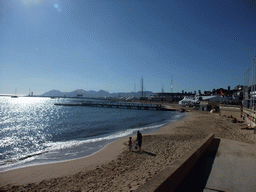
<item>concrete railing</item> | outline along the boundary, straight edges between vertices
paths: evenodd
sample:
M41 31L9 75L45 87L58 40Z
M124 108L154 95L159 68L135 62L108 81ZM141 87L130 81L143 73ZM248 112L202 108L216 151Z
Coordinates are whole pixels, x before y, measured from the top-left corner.
M214 136L215 135L211 134L204 139L193 147L190 151L179 159L173 162L170 167L169 167L164 170L153 176L151 180L147 181L146 183L136 190L136 192L154 192L171 191L175 191L175 190L181 182L186 176L193 167L197 161L202 155L214 140Z
M250 115L251 116L255 116L256 112L256 111L251 109L245 108L243 108L243 112L246 114Z
M220 110L241 110L241 107L236 105L221 105L219 106Z

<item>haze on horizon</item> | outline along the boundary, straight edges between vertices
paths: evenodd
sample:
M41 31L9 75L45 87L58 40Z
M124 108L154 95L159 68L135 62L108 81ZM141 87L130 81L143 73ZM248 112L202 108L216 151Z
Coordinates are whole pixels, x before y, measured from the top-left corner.
M69 92L77 89L92 90L105 90L111 93L116 92L133 92L136 85L136 91L140 91L141 83L141 77L143 76L145 90L160 92L163 86L166 92L171 92L171 75L173 79L173 92L201 90L201 91L230 86L232 90L237 84L243 84L244 74L252 64L256 51L256 2L252 0L234 1L230 0L224 1L197 0L185 1L144 1L122 0L113 1L93 0L2 0L0 6L0 94L13 94L16 88L18 94L28 94L29 89L38 95L54 89L64 92Z

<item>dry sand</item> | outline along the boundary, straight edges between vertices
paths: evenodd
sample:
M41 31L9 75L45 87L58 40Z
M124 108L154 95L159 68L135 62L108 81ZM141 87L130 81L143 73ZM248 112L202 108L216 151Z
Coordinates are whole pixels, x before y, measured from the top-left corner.
M164 169L194 146L198 142L212 132L217 137L230 139L243 142L256 144L256 134L253 134L253 130L241 130L240 128L248 126L244 123L232 124L232 119L207 112L191 111L186 117L179 121L170 124L160 129L156 132L149 134L143 135L142 152L133 151L129 151L127 145L128 137L120 139L108 145L102 150L93 155L88 157L66 162L37 166L19 169L0 173L0 191L56 191L132 191L136 189L147 181L151 179L153 175Z

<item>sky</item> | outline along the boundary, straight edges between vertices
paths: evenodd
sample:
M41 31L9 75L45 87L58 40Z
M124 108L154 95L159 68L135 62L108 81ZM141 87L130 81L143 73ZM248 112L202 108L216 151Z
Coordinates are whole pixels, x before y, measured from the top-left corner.
M244 84L244 73L251 67L256 54L256 0L250 0L167 0L158 1L148 0L0 0L0 94L12 94L17 90L16 94L27 94L31 91L38 95L54 89L64 92L69 92L78 89L115 92L141 91L141 77L144 81L144 90L156 92L161 92L163 87L165 92L198 91L206 91L218 88L233 87Z

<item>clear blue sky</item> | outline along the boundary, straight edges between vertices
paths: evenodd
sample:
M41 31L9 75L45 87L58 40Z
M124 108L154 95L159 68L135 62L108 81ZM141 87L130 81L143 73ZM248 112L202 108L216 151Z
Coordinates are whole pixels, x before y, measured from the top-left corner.
M28 94L29 89L36 94L42 94L50 90L55 89L62 91L72 91L76 89L93 90L97 91L102 89L111 92L129 92L134 90L134 83L138 92L141 88L141 77L143 76L145 89L155 92L161 92L162 84L165 92L171 92L171 75L173 79L173 92L190 91L199 90L203 91L221 87L226 89L229 84L232 89L239 84L243 84L244 74L248 68L252 66L254 55L256 55L256 0L183 0L179 1L173 0L152 1L147 0L0 0L0 94L13 93L17 89L17 94Z

